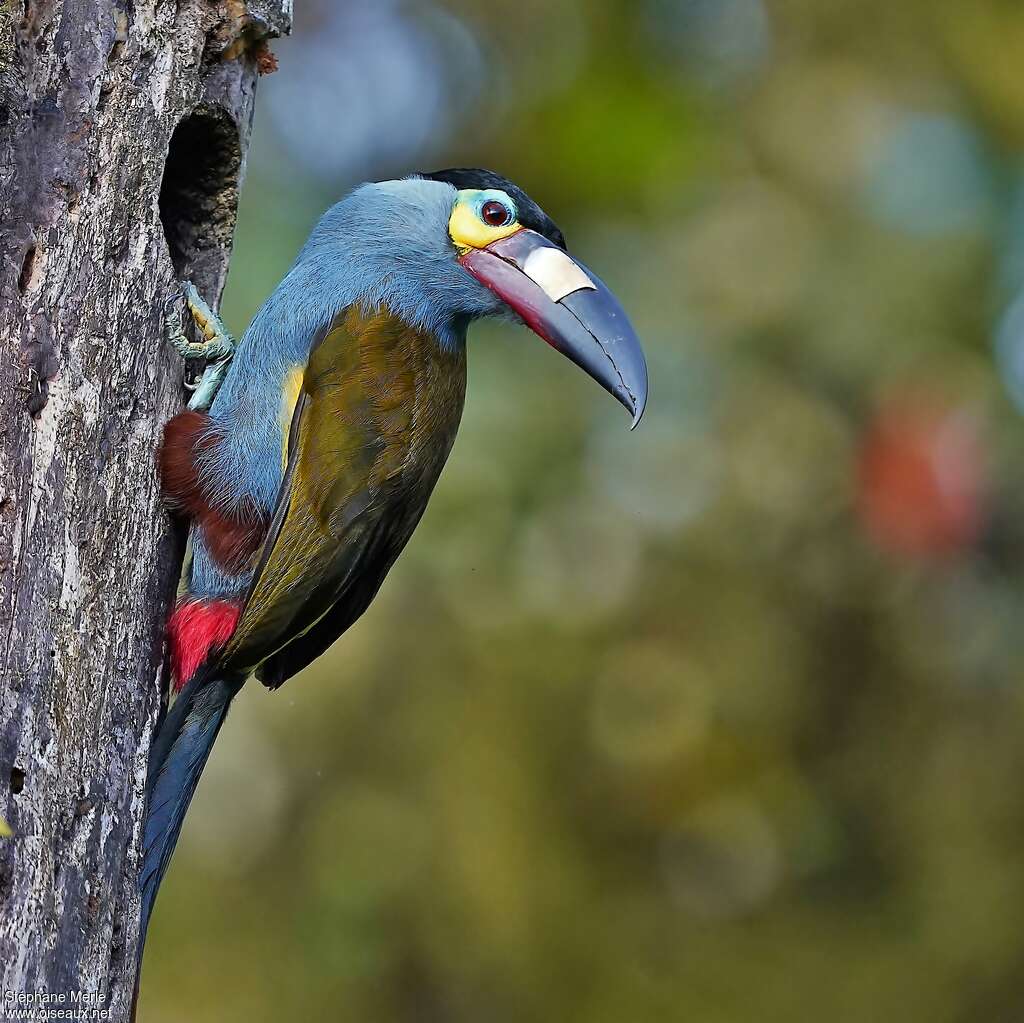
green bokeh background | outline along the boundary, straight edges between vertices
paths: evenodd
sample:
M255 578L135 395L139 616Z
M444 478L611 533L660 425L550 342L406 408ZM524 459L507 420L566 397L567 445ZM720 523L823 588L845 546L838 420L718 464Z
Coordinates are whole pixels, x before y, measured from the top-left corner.
M524 186L562 225L571 246L619 293L646 344L653 378L648 416L635 434L610 398L520 327L480 326L471 335L469 397L460 437L424 521L369 612L321 661L273 695L251 685L239 697L193 806L150 933L140 1017L143 1023L320 1020L366 1023L571 1023L870 1021L981 1023L1024 1018L1024 704L1021 634L1024 558L1024 422L1018 417L1014 304L1024 283L1024 6L1005 0L640 0L330 3L299 2L294 37L274 44L282 70L262 81L224 316L238 334L281 277L321 211L357 182L453 164L493 166ZM926 449L939 483L901 498L897 515L870 516L872 488L899 487L901 445ZM878 432L889 483L865 483L864 452Z

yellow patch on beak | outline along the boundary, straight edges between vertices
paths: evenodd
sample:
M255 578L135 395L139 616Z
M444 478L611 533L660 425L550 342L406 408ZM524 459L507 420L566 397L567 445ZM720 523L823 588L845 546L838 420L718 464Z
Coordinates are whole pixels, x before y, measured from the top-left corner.
M459 200L455 206L450 218L448 228L451 239L462 254L472 249L479 249L521 230L521 225L514 221L510 224L499 227L493 227L484 223L468 203Z
M527 258L522 268L524 274L536 283L548 296L553 302L559 302L569 295L584 289L597 291L597 287L579 265L560 248L536 248Z

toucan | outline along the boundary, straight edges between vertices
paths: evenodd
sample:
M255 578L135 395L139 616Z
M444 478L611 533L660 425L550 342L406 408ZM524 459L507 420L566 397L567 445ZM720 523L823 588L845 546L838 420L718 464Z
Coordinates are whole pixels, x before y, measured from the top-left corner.
M168 338L183 356L206 362L187 409L167 422L157 460L167 504L189 519L191 556L182 595L167 624L174 701L161 713L150 754L141 876L143 936L193 793L234 696L252 675L274 690L329 648L365 611L419 522L453 444L464 404L468 327L483 317L512 316L581 368L624 405L635 427L647 400L647 369L641 346L619 302L595 274L570 255L560 229L523 190L491 170L456 168L359 186L324 214L292 265L237 344L191 284L183 296L203 340L191 342L183 329L181 297L168 308Z

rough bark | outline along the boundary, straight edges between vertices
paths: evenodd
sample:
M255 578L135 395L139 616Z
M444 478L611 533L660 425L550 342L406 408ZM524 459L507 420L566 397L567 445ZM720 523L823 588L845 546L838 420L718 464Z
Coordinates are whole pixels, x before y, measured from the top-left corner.
M162 343L162 302L187 275L208 298L217 297L225 279L240 171L250 129L258 65L268 63L264 38L288 30L290 0L0 0L0 811L16 834L0 840L0 993L0 1019L9 1016L13 997L85 993L115 1021L129 1017L138 939L138 854L147 752L164 677L163 624L180 566L181 540L161 507L153 460L161 426L182 405L182 367Z

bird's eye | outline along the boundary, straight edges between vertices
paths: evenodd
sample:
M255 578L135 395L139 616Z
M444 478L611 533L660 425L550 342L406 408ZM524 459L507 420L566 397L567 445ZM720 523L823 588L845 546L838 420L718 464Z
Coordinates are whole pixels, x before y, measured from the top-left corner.
M505 204L497 200L492 199L484 203L481 209L481 218L487 226L496 227L501 227L505 226L511 222L512 216L511 212Z

